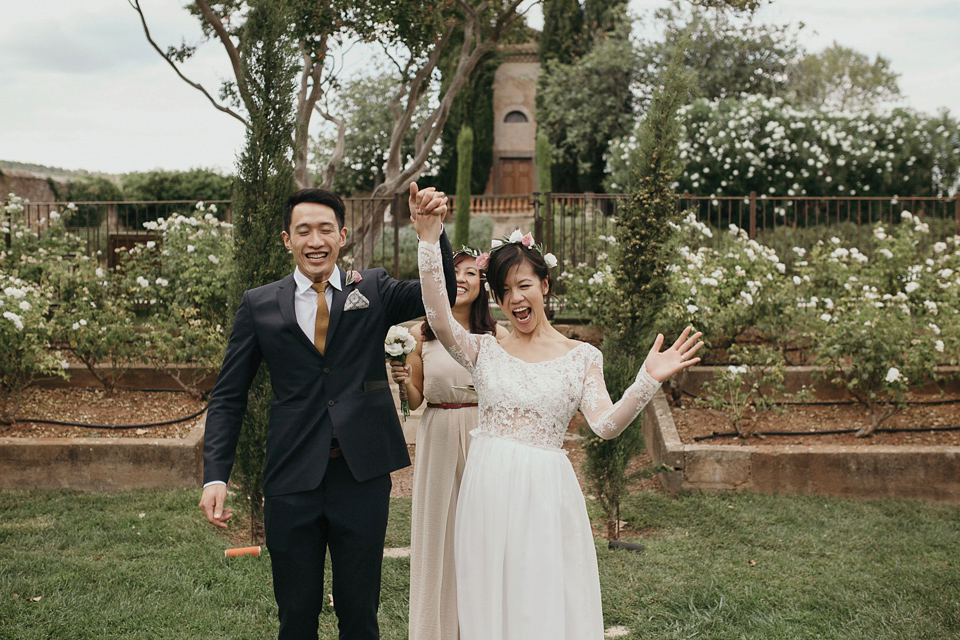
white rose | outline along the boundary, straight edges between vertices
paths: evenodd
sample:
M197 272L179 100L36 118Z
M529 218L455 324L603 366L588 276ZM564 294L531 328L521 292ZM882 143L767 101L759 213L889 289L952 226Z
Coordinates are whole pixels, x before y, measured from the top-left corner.
M3 313L3 317L9 320L13 323L15 327L18 331L22 331L24 329L24 325L21 317L14 313L8 311Z
M920 288L920 284L916 281L912 281L906 284L905 290L907 293L911 293L916 290Z
M30 303L25 300L24 300L20 302L19 307L22 311L30 311L32 307L31 307Z
M403 346L399 343L394 343L385 345L385 350L387 354L393 357L400 357L403 353Z
M895 367L891 367L888 371L885 377L886 382L891 383L896 381L901 378L901 374L899 370Z
M937 352L943 353L945 348L942 340L937 340L935 343L935 348Z
M509 242L516 243L520 242L523 238L524 234L517 228L509 237Z
M215 264L219 264L219 258L213 254L208 254L208 259L211 263Z
M553 268L557 266L558 262L557 258L552 253L548 253L543 256L548 268Z

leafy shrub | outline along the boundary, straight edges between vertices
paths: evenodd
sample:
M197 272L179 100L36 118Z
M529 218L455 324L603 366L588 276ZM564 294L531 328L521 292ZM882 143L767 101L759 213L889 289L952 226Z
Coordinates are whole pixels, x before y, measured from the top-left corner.
M38 379L43 377L64 376L61 355L47 348L47 318L51 304L52 294L48 287L37 286L0 272L0 423L11 423L15 418L23 391Z

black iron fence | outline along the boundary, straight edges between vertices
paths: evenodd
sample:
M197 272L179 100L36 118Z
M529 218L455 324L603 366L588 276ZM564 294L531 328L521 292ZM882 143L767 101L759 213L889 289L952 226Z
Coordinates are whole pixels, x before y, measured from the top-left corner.
M896 224L907 210L929 224L931 242L960 232L960 194L948 198L926 197L792 197L759 195L711 197L685 194L677 196L677 210L692 211L719 236L733 224L782 253L778 243L811 243L834 234L852 243L875 223ZM597 258L611 247L616 222L630 196L619 194L577 194L535 193L528 195L496 196L471 196L471 215L506 216L529 216L533 220L534 236L564 264L596 264ZM40 226L55 212L64 217L69 230L83 238L91 255L100 250L105 260L115 255L115 249L155 238L144 223L196 211L196 201L160 201L156 202L126 202L26 203L24 212L28 224ZM405 196L381 198L346 198L346 226L351 230L343 255L346 266L359 268L378 264L399 275L403 252L415 252L415 243L401 242L401 229L410 223ZM207 201L203 206L224 221L232 220L230 201ZM451 212L456 200L451 196Z
M697 219L709 227L714 236L714 242L701 240L701 244L719 244L721 234L726 233L732 224L748 233L749 237L774 248L781 256L793 246L809 246L821 239L837 236L847 243L868 247L867 242L859 242L865 234L871 233L873 224L898 224L906 211L918 217L931 228L926 240L932 243L960 233L960 193L950 197L790 197L752 194L742 197L714 197L685 194L677 196L677 210L694 212ZM630 196L621 194L535 194L533 196L535 235L538 241L542 238L546 249L556 255L561 265L596 264L597 256L609 251L616 221Z

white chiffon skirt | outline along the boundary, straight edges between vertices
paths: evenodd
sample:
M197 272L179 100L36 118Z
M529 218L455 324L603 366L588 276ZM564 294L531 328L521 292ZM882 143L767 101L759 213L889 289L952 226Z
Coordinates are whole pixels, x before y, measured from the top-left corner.
M455 528L455 556L461 640L602 640L603 625L597 557L584 499L571 463L561 450L545 449L512 441L475 430L461 485Z

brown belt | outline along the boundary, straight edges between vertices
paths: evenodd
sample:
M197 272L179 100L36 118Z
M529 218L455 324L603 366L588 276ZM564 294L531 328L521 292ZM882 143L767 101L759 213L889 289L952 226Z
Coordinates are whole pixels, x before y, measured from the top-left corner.
M342 452L340 447L334 447L330 449L330 453L329 457L332 459L339 458L342 456Z
M479 403L432 403L428 402L427 404L427 408L449 409L455 409L473 407L477 407Z

